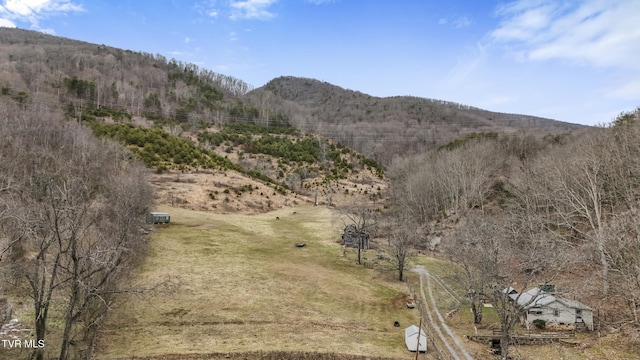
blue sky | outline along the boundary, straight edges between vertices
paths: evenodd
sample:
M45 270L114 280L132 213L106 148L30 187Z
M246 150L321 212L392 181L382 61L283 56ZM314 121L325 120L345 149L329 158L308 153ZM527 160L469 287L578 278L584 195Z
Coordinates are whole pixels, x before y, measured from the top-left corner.
M441 1L419 0L44 0L0 0L0 26L16 26L89 42L161 55L239 78L257 88L277 76L288 75L319 79L346 88L377 96L409 95L457 102L494 111L529 114L582 124L608 123L622 111L631 111L640 105L640 0L528 0L506 1L455 0Z

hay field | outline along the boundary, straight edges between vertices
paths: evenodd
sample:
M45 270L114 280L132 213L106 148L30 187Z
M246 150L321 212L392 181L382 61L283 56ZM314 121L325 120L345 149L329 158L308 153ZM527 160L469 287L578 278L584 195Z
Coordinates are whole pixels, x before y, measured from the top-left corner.
M405 308L404 301L408 295L406 285L393 280L393 274L387 275L355 265L354 254L342 255L342 247L336 243L343 225L328 208L308 206L297 208L286 208L260 215L218 214L166 207L158 210L172 212L172 225L157 227L150 237L150 251L142 266L133 274L132 287L141 289L164 283L155 290L142 294L131 294L115 308L98 341L96 359L110 359L135 355L139 357L178 354L237 353L256 351L309 351L325 353L392 357L402 359L413 358L404 345L404 328L419 321L417 312ZM307 243L305 248L294 247L297 242ZM392 325L397 320L403 325L398 328Z

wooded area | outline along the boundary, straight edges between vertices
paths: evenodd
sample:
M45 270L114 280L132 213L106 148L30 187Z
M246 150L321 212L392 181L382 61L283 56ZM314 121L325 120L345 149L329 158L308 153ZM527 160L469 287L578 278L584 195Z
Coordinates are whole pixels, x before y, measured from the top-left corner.
M98 330L117 294L128 290L128 273L144 253L145 244L142 231L146 214L153 201L152 193L144 167L130 158L129 153L116 143L97 140L90 130L65 120L43 108L33 107L21 108L10 100L0 98L0 112L6 116L0 123L0 136L3 140L0 156L0 269L4 281L0 286L0 294L9 289L32 299L36 340L52 345L47 334L52 331L49 322L52 317L62 322L55 331L60 343L54 346L59 349L59 359L80 356L90 358ZM43 348L34 349L35 359L43 359Z
M446 232L440 248L462 268L458 281L467 289L475 323L482 323L482 301L489 301L500 317L503 349L502 358L506 359L511 332L518 319L518 308L513 306L505 289L516 287L522 289L539 284L561 284L564 292L576 299L586 299L608 311L615 311L639 327L640 291L640 230L637 213L640 206L640 109L620 115L609 127L591 129L562 138L534 139L511 137L479 138L453 147L397 161L390 170L394 203L398 210L411 215L406 224L431 224L427 233ZM454 216L457 224L447 229L440 225L441 221ZM421 238L425 247L431 237L427 235Z

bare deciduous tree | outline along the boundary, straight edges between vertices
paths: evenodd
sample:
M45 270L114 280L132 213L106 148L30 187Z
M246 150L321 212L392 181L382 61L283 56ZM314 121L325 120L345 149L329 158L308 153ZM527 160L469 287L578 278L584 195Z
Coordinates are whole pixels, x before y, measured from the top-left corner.
M481 324L483 316L483 305L485 298L484 290L485 291L495 270L495 258L491 256L492 252L477 252L478 243L482 243L494 235L494 225L484 221L480 215L470 214L465 224L458 229L451 237L446 239L444 245L444 250L452 259L455 262L454 277L466 290L474 320L474 324Z
M418 242L416 232L412 231L413 227L407 221L403 221L402 217L397 217L390 227L390 231L387 235L391 253L393 257L394 266L398 274L398 281L404 281L404 273L407 268L407 263L413 251L415 246Z

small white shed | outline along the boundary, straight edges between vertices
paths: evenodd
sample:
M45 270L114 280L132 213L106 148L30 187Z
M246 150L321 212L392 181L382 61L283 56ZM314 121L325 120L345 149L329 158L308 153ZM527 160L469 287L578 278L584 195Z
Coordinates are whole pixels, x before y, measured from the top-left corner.
M413 325L405 329L405 342L407 347L409 351L415 352L417 350L420 352L427 352L427 338L424 330L422 330L417 326Z

